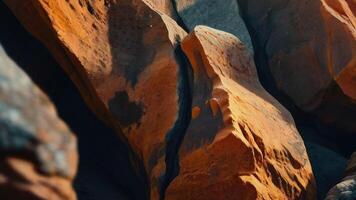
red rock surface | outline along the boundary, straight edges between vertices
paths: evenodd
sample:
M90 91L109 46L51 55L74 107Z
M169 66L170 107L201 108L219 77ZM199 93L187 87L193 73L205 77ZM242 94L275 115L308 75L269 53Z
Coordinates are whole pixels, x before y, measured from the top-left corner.
M65 124L61 120L57 115L54 107L46 95L43 94L38 87L34 85L24 72L19 69L18 66L7 56L0 43L0 155L0 199L28 199L41 200L45 199L58 200L75 200L76 196L71 185L71 182L76 172L77 166L77 162L76 139Z
M256 199L313 199L315 194L313 175L303 142L288 111L264 90L258 80L254 62L243 44L230 34L205 27L196 28L183 42L182 47L193 68L192 74L188 74L189 65L178 44L187 35L173 19L181 23L185 9L178 10L178 17L170 0L78 0L4 0L27 29L45 44L78 87L87 104L102 120L115 129L119 136L132 147L136 155L132 162L142 162L147 173L151 199L160 199L166 190L166 199ZM300 108L318 115L322 120L345 127L349 130L356 130L352 116L354 112L355 47L354 1L339 0L335 1L328 0L312 1L305 0L275 1L238 0L257 43L262 47L256 49L266 54L270 70L280 90L288 95ZM204 13L194 15L193 23L189 23L189 13L184 21L193 29L195 25L211 19L204 11L214 9L226 11L224 6L219 8L209 5L192 7ZM232 13L225 13L221 18L218 11L213 19L231 19ZM27 163L18 171L27 175L32 163ZM7 163L15 168L21 160L11 159ZM209 25L222 25L223 29L231 26L213 20ZM329 91L340 88L341 93ZM43 179L35 176L28 180ZM244 27L242 33L248 36ZM183 144L179 146L184 135Z
M248 51L238 39L231 34L199 25L182 43L182 48L192 64L194 81L192 89L193 93L193 117L185 136L179 153L180 173L172 182L168 188L166 194L167 199L260 199L313 199L315 194L314 180L311 168L302 139L296 129L291 114L263 89L258 80L254 62Z
M179 117L180 103L179 84L181 77L181 71L175 51L176 43L186 35L173 19L149 6L150 4L139 0L109 1L90 1L33 0L29 1L5 1L28 30L43 42L50 50L77 86L85 100L95 113L104 121L116 129L119 135L130 144L135 152L143 162L152 186L152 195L158 198L160 184L157 180L158 176L164 175L164 170L156 175L151 175L151 171L159 159L164 159L166 138L173 128ZM155 6L161 9L163 6Z

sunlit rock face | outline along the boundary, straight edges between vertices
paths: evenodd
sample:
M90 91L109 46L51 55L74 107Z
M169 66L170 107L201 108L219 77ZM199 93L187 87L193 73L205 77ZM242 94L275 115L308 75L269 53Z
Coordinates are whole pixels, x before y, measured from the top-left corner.
M314 180L310 164L305 149L304 144L296 129L290 113L262 88L258 80L254 62L245 46L234 35L203 26L199 26L182 41L182 48L192 65L192 118L179 151L179 173L169 186L166 192L166 199L313 199L315 192Z
M28 31L44 43L74 83L93 112L116 132L130 150L130 160L137 175L147 183L148 187L138 191L148 191L141 195L150 199L315 199L315 188L313 175L303 141L300 137L290 113L263 89L258 79L253 55L258 63L261 53L265 56L266 65L258 65L264 68L260 77L271 75L279 91L287 95L300 108L309 113L316 114L322 122L340 127L353 135L355 128L354 117L356 112L354 95L355 45L353 3L345 0L331 1L299 1L269 0L261 2L254 0L223 1L213 0L65 0L4 0ZM249 28L254 44L254 49L245 25ZM350 188L342 185L341 189L349 194Z
M186 118L182 117L182 110L186 103L185 93L190 90L185 89L187 79L183 73L184 58L180 57L176 50L177 43L186 35L185 31L177 25L175 21L166 15L160 7L149 2L124 0L120 1L57 1L34 0L25 2L19 1L5 1L28 30L43 42L50 50L77 86L87 103L100 118L116 130L123 139L128 142L136 155L136 162L142 162L148 177L148 181L152 187L151 192L152 198L157 198L165 181L157 180L165 178L165 167L158 173L151 173L159 159L165 161L166 145L171 142L170 135L178 135L176 140L179 140L181 130L180 126ZM176 143L174 136L171 143Z
M8 56L0 44L0 155L0 199L36 199L75 200L76 197L71 185L71 182L76 172L77 164L76 140L67 126L58 117L54 107L46 95L43 94L38 87L34 85L30 79Z
M345 177L335 186L329 191L326 197L326 200L335 200L340 199L351 200L356 198L356 151L351 157L345 172Z
M258 0L238 0L246 22L255 41L255 47L259 55L258 62L265 63L260 66L264 72L269 71L279 90L291 98L297 106L306 111L315 113L324 122L350 132L356 132L356 127L352 117L356 115L355 95L356 75L356 35L355 2L351 0L317 0L313 1L305 0L268 0L262 2Z

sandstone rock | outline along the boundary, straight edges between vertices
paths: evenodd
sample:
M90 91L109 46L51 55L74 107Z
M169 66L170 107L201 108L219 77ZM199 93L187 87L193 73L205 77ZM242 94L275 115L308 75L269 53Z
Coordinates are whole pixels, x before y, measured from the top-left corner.
M180 173L169 186L166 192L166 199L274 199L313 199L315 194L314 177L303 142L295 126L291 114L263 89L258 80L254 62L245 46L234 36L225 32L202 26L198 26L182 43L182 48L192 64L194 80L192 84L193 98L192 106L194 116L185 135L179 154Z
M244 22L240 16L239 6L236 0L223 0L225 1L217 0L174 0L179 17L181 18L184 24L190 31L193 30L195 26L200 25L204 25L224 31L228 32L232 34L241 39L241 40L247 47L251 54L253 54L253 48L250 36Z
M61 65L76 84L85 100L95 113L104 121L116 129L119 135L129 143L144 165L152 188L151 194L153 198L158 198L162 186L165 182L165 166L157 175L150 172L159 160L170 159L165 156L167 150L166 146L169 142L173 148L176 142L180 140L179 136L172 136L182 131L181 121L187 119L182 111L186 107L187 79L182 77L188 75L184 71L184 61L176 50L176 43L187 34L171 18L140 0L103 1L75 0L64 1L60 0L32 0L24 2L19 0L5 2L29 31L42 41L51 51Z
M346 170L346 176L341 182L331 189L327 195L326 200L351 200L356 199L356 151L351 157L348 166Z
M77 163L76 140L66 125L59 119L53 106L50 101L16 65L7 55L0 44L0 156L0 199L33 199L74 200L76 197L71 185L71 182L76 172Z
M270 69L278 87L295 101L295 103L305 110L309 110L318 106L326 90L334 80L347 96L355 100L355 89L356 47L356 20L354 15L355 9L355 2L344 0L318 0L314 1L302 0L283 0L277 1L273 0L269 0L261 2L257 0L238 0L244 11L248 22L256 33L257 38L255 38L261 45L262 49L266 54Z

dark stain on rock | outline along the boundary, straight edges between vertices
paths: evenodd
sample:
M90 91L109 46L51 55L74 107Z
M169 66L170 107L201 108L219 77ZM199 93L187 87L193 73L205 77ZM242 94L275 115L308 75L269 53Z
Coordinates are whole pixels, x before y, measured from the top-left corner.
M155 24L159 23L159 17L146 8L138 9L133 8L130 2L126 0L120 2L120 5L116 4L112 5L109 11L109 19L110 27L109 37L113 58L113 74L122 74L131 85L135 86L138 81L138 78L141 72L153 61L155 54L154 48L149 45L144 43L145 34L148 34L152 29Z
M139 126L140 124L140 120L142 116L144 113L142 104L133 102L130 102L128 95L126 91L119 91L121 92L116 92L115 96L109 102L109 109L110 111L123 127L126 127L135 123Z

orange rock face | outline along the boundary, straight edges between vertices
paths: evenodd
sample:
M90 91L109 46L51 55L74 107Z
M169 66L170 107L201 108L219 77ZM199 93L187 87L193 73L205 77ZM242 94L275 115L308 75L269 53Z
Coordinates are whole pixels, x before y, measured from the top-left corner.
M77 86L88 105L104 121L116 130L123 140L127 141L136 154L135 159L142 161L148 176L151 199L161 199L166 193L166 199L237 199L304 199L312 198L314 194L313 176L303 143L288 112L259 85L253 61L247 49L233 35L207 28L197 28L183 43L183 53L178 44L187 35L168 15L173 16L172 6L169 1L113 0L102 1L78 0L5 0L6 3L29 31L42 41L50 50ZM193 67L193 73L189 74L189 67L184 52ZM181 145L184 134L185 138Z
M192 86L193 96L193 117L184 138L179 154L180 173L169 186L166 192L166 199L289 199L313 199L315 194L314 181L312 171L303 142L288 111L284 108L262 88L258 80L254 62L247 50L239 40L230 34L203 26L198 26L182 43L182 48L192 64L194 81Z
M0 199L35 199L41 200L45 199L62 200L75 200L76 196L71 185L71 182L76 172L77 164L76 140L66 125L59 119L53 106L50 101L32 82L27 76L7 55L0 44L0 155Z
M116 129L119 134L131 145L134 151L142 160L153 188L151 194L158 198L161 183L157 179L165 174L165 166L159 174L151 176L151 170L157 163L159 159L165 159L167 136L178 131L175 125L180 123L182 105L185 100L184 96L182 72L179 56L176 52L176 43L187 34L177 25L175 21L163 13L165 6L145 2L140 0L104 1L92 1L32 0L25 3L21 1L5 1L29 31L46 44L80 90L82 95L91 108L107 123ZM156 7L162 11L156 11ZM154 4L154 8L149 6Z

